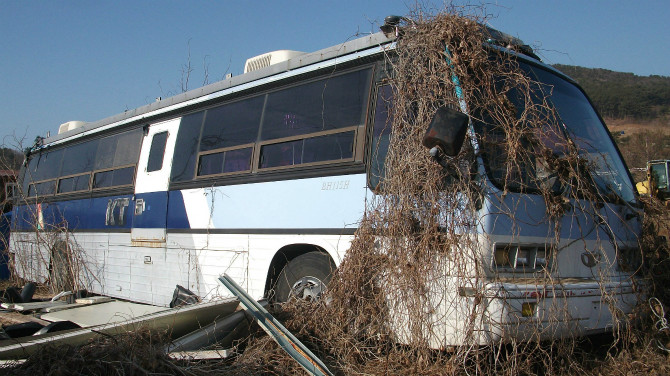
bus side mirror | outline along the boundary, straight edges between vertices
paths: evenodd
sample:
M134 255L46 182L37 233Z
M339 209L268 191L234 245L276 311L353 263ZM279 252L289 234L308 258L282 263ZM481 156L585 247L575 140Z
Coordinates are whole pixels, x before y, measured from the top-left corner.
M430 149L438 146L444 154L452 157L458 154L464 142L468 124L468 116L459 111L445 106L438 109L432 120L430 125L422 141L423 145Z

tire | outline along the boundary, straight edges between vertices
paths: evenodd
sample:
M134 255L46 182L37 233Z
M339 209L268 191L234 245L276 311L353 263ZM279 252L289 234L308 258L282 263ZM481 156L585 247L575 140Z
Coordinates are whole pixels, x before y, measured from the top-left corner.
M281 272L275 286L274 302L285 302L292 298L297 298L309 300L318 300L321 294L325 289L332 276L335 266L329 255L317 251L313 251L301 255L291 260L284 268Z

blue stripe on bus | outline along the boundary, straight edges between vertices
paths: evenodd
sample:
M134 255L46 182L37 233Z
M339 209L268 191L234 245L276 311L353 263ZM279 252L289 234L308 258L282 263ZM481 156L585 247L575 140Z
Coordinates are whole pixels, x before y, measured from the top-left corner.
M138 215L134 215L132 226L134 228L165 228L167 221L167 192L162 191L160 192L156 192L136 194L135 201L144 200L144 210ZM135 204L132 205L134 212Z
M67 229L72 231L81 230L99 230L145 228L164 228L168 222L171 229L186 229L190 228L181 192L169 192L169 201L167 192L156 192L137 194L134 201L132 195L113 196L73 200L16 206L14 210L15 219L13 225L14 230L30 231L36 228L46 230ZM134 215L136 199L143 199L145 203L144 212L140 215Z
M186 211L184 200L183 196L181 191L168 191L169 196L168 203L168 208L167 227L170 229L189 229L191 228Z
M71 231L128 231L132 228L166 228L170 230L190 230L191 226L185 207L184 196L181 191L138 193L133 201L133 195L124 195L44 203L39 206L35 204L15 206L12 229L18 231L33 231L37 225L40 229L48 230L67 229ZM503 203L493 200L486 205L489 214L484 216L477 229L479 233L487 233L493 235L507 235L525 237L531 236L539 238L554 239L553 227L546 225L551 222L546 218L545 209L540 197L510 194ZM608 232L628 235L627 226L639 226L638 220L626 222L617 216L616 206L607 204L599 212L606 220L610 230L606 231L593 221L590 215L574 208L571 215L561 218L562 225L560 239L609 239ZM503 221L495 208L506 207L524 207L524 210L515 212L515 221L527 224L519 227L513 226L513 221L506 218ZM136 199L142 199L146 202L144 212L138 216L134 215ZM524 205L518 205L518 200L522 201ZM229 226L219 228L225 231Z

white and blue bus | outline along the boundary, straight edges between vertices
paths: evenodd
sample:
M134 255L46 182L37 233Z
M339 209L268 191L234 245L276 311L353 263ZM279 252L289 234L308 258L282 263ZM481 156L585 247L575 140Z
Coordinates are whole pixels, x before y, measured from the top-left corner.
M378 33L312 53L277 51L249 60L243 74L95 122L71 122L61 126L62 132L35 145L28 153L18 186L22 194L14 207L10 249L18 276L42 282L69 267L80 287L99 294L156 305L169 305L176 285L183 285L204 299L230 294L216 282L221 273L228 274L258 300L274 292L276 300L285 300L293 291L304 297L319 295L334 268L342 261L379 182L388 141L386 105L390 97L385 54L394 48L394 37ZM615 305L625 312L634 301L632 275L617 264L623 253L636 253L640 220L633 207L637 201L629 174L604 125L581 89L572 80L531 56L504 49L528 73L554 88L551 100L564 122L589 150L606 157L610 170L593 179L594 184L616 190L614 199L597 204L617 240L613 245L598 223L586 218L576 226L574 213L565 216L560 241L566 244L557 255L546 254L550 223L539 221L545 214L543 197L511 188L505 195L499 194L503 176L495 158L477 158L483 189L477 230L487 278L491 311L490 318L481 321L482 342L500 337L501 327L520 325L520 320L541 320L543 310L551 310L551 298L564 299L572 321L584 334L610 329L613 314L603 295L615 296ZM533 276L551 262L554 275L552 291ZM463 342L460 335L445 333L432 344L437 347ZM466 290L442 292L461 297L466 307L475 300ZM514 209L515 226L509 214L496 211L503 206ZM73 259L70 264L54 261L64 254ZM599 280L597 269L606 271L607 281ZM464 320L455 313L449 320Z

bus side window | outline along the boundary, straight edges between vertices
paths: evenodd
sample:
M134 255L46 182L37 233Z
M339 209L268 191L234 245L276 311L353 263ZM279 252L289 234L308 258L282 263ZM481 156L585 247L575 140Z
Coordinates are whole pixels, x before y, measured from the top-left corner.
M166 144L167 143L168 133L167 131L154 134L152 138L152 144L151 144L149 156L147 164L147 172L157 171L162 169L163 162Z
M257 140L265 95L260 95L215 107L207 110L200 141L197 168L197 176L207 176L251 171L251 158L253 154L253 143Z
M392 98L393 98L391 86L387 84L379 87L376 100L371 149L371 154L369 170L369 187L375 190L379 189L385 174L385 161L389 146L392 123L392 118L389 111L392 105Z
M359 125L364 123L368 97L371 70L365 69L306 83L269 93L265 108L261 136L262 141L292 137L313 133L345 128Z
M285 167L306 164L336 162L353 160L356 134L355 129L364 123L368 103L371 71L366 69L333 76L280 90L268 94L260 137L261 143L259 169Z
M180 182L192 180L195 174L196 160L197 156L201 130L204 118L205 111L200 111L182 117L177 137L175 148L175 153L179 153L179 157L173 159L170 182Z

